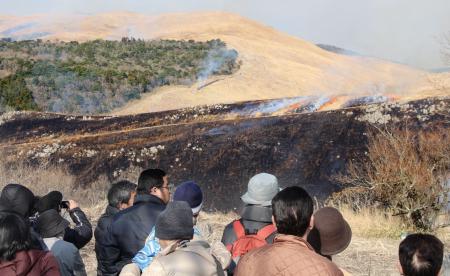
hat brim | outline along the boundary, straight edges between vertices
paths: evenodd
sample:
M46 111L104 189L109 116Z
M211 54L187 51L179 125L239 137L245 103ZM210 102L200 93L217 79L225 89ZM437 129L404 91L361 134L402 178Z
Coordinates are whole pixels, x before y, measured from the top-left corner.
M252 198L248 195L248 192L241 196L241 199L244 203L252 205L270 206L272 205L272 200L266 201L259 201Z
M321 254L324 255L330 256L338 254L345 250L349 245L351 241L352 235L351 227L349 225L345 220L344 222L345 227L343 235L336 241L332 242L329 242L329 246L322 246L321 250Z

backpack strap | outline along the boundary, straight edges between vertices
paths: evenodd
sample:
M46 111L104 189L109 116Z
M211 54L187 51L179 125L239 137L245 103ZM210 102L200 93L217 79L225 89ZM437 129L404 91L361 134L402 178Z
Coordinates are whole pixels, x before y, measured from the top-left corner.
M276 231L276 227L272 224L269 224L262 228L257 232L257 236L265 240L266 239L272 234Z
M240 220L235 220L233 223L233 228L237 238L238 239L244 236L245 236L245 231L244 227L241 222Z

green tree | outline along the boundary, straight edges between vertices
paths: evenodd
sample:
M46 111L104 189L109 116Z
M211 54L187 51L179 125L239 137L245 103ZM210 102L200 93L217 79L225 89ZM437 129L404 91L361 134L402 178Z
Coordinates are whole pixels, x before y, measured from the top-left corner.
M4 106L8 106L13 108L17 110L36 110L37 106L35 102L31 91L27 88L25 80L22 77L15 75L4 78L0 82L0 103Z

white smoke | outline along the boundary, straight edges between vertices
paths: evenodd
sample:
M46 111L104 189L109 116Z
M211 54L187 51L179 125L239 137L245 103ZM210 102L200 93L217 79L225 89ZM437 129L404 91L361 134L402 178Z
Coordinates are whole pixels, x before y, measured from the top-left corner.
M225 48L214 48L209 50L207 56L203 61L201 65L201 69L197 76L197 90L205 86L205 83L208 78L215 73L219 72L225 63L229 61L237 59L237 52L234 50L228 50Z

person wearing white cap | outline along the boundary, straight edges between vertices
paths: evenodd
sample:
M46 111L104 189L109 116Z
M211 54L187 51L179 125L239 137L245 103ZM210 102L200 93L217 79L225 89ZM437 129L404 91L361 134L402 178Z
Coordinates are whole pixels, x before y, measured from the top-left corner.
M228 273L233 274L234 269L240 257L250 250L273 242L276 230L272 223L272 213L271 202L273 197L281 190L278 184L278 180L274 175L266 173L261 173L254 176L249 180L247 190L241 197L241 199L245 205L241 212L241 218L232 222L225 227L222 238L222 242L232 254L233 259L233 263L229 266Z

